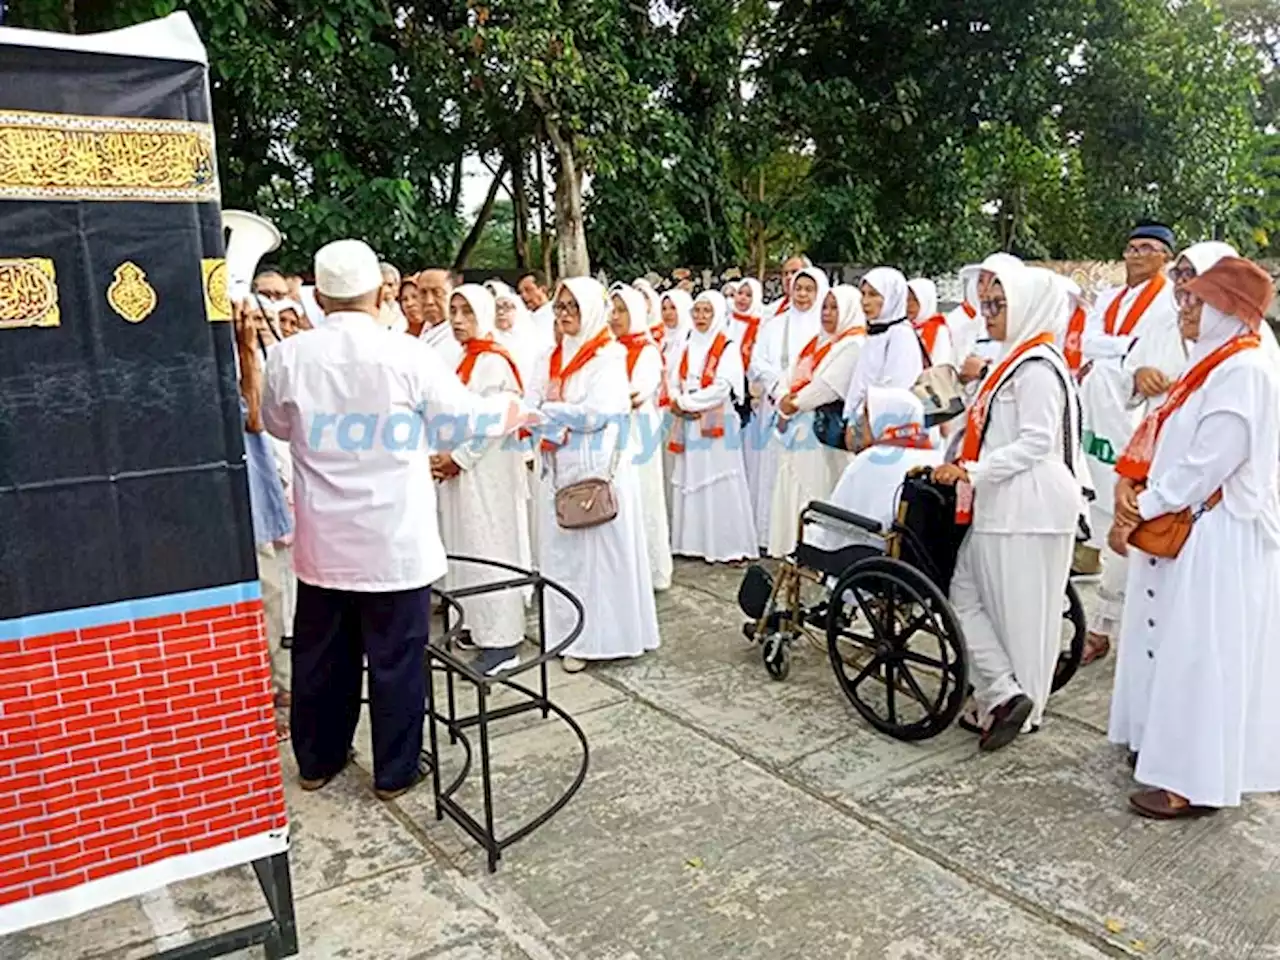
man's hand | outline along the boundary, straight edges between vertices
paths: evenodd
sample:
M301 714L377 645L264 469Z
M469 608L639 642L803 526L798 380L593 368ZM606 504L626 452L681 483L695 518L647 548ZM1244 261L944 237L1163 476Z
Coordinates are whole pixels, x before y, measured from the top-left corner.
M959 464L954 463L950 464L943 464L933 469L932 474L932 480L937 484L950 486L962 481L969 482L970 478L964 467Z
M453 478L459 475L461 470L449 453L431 455L430 460L433 479L442 482Z
M981 379L987 366L987 361L977 355L969 355L963 362L959 371L959 378L962 382L967 383Z
M794 394L789 393L780 400L779 409L784 416L791 417L795 415L799 410Z
M1137 370L1134 375L1135 390L1145 397L1149 398L1158 396L1166 392L1172 384L1162 371L1153 367L1142 367Z
M237 345L240 350L252 352L258 347L260 331L264 322L262 311L252 298L247 298L233 303L233 323Z

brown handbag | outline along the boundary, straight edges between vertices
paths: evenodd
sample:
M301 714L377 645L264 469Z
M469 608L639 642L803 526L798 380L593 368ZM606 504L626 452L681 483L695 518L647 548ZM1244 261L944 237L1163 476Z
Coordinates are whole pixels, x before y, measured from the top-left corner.
M1218 487L1194 513L1190 507L1143 521L1131 531L1127 543L1151 556L1170 559L1178 556L1190 535L1195 522L1205 513L1217 506L1222 501L1222 490Z
M555 513L558 526L564 529L587 529L602 525L615 519L618 513L618 503L613 481L619 460L620 450L615 449L608 476L604 478L588 478L556 490L554 494ZM552 454L553 484L555 472L555 458Z

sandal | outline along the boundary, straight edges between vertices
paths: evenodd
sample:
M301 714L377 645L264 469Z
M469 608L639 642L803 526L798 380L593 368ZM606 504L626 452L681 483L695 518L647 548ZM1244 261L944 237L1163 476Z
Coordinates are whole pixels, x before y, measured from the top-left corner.
M288 741L291 735L291 730L287 714L284 710L277 709L275 712L275 729L278 744Z
M1216 813L1218 808L1193 805L1185 798L1173 792L1161 789L1155 789L1136 793L1130 796L1130 804L1138 814L1150 819L1167 820L1201 817Z
M1109 655L1111 645L1109 637L1104 635L1090 632L1086 639L1080 665L1086 666Z
M281 689L277 689L273 698L273 704L277 709L288 710L291 706L291 693L287 690Z

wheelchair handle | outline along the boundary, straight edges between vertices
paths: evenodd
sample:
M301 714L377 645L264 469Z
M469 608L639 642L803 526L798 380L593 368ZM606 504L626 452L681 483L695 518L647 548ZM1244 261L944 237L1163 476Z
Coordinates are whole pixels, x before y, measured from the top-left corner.
M880 523L874 520L858 514L847 511L832 504L821 501L811 501L803 510L801 516L802 524L810 514L818 514L862 529L870 533L880 534L884 532Z

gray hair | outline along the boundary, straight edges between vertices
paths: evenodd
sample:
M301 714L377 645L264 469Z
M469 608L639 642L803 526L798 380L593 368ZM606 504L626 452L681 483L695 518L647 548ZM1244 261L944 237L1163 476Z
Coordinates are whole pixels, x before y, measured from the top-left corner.
M401 281L401 272L392 264L383 260L379 265L384 280L388 280L397 284Z

